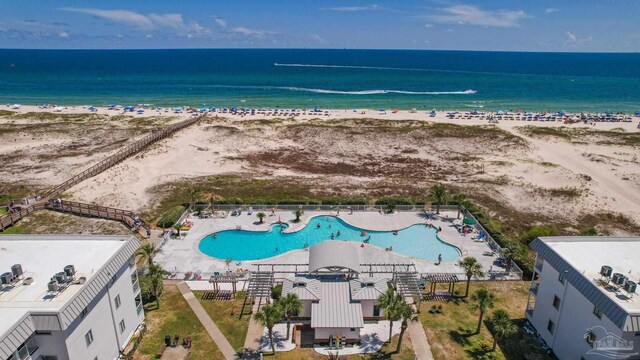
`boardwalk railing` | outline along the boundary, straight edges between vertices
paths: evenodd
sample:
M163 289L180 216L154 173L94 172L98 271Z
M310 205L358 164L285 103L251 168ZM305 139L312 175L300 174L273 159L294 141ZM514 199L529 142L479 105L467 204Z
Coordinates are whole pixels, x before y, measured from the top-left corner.
M18 211L10 212L4 216L0 217L0 230L4 230L10 227L19 220L31 213L38 210L44 209L45 205L42 203L34 204L22 207Z
M130 228L134 229L141 227L147 230L150 228L135 214L131 211L97 205L63 200L58 202L53 200L46 203L45 208L51 210L75 214L85 216L105 219L119 221L121 222Z
M137 153L150 145L171 135L177 131L198 121L201 117L194 117L171 125L165 128L155 131L132 144L127 146L87 169L42 194L41 197L45 199L57 196L80 182L96 175L106 170L122 161L132 155Z

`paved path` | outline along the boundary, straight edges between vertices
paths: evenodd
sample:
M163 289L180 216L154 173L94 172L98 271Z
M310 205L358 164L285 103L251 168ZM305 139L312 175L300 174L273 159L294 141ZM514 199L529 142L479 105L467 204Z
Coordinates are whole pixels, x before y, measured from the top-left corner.
M433 360L433 357L430 346L428 342L426 334L422 325L420 321L415 322L414 321L410 322L409 321L408 332L411 339L414 351L416 355L416 359L421 360Z
M257 300L255 305L254 303L252 310L252 314L244 315L251 317L249 323L247 334L245 340L244 347L246 350L243 359L254 359L259 358L259 354L261 347L262 339L264 331L264 326L255 320L253 316L257 310L258 302Z
M218 328L192 292L185 282L179 282L177 287L211 338L216 344L227 360L237 359L237 355L236 352Z

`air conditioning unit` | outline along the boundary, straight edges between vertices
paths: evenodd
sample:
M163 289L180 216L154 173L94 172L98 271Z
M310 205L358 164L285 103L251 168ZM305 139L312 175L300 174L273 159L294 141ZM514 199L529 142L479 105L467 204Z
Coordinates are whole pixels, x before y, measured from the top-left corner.
M626 278L623 274L619 273L614 273L612 277L612 280L613 284L620 286L622 286L624 283L626 279Z
M54 275L54 279L60 284L64 284L67 282L68 278L65 272L59 272Z
M59 285L57 281L53 280L51 280L47 285L48 291L53 292L55 292L59 291Z
M605 265L601 267L600 275L604 276L605 277L610 278L612 274L613 270L611 266L610 266Z
M75 269L74 265L68 265L64 267L64 271L67 276L69 277L73 277L75 274Z
M6 272L0 275L0 283L4 285L9 285L13 282L13 278L14 278L13 274L9 272Z
M624 290L630 293L635 293L635 292L637 288L637 283L633 281L629 280L626 280L624 284Z
M20 264L16 264L12 266L11 269L13 276L17 278L23 275L23 271L21 266Z

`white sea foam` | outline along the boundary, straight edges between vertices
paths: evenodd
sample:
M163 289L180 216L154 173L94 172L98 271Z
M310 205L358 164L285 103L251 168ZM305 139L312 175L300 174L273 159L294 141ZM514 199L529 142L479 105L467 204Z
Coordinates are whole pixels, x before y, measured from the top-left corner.
M390 93L395 94L420 95L466 95L475 94L477 91L469 89L462 91L413 91L391 90L384 89L374 90L345 91L325 89L306 88L296 87L273 87L279 89L297 91L301 91L325 94L333 94L356 95L365 95L388 94Z

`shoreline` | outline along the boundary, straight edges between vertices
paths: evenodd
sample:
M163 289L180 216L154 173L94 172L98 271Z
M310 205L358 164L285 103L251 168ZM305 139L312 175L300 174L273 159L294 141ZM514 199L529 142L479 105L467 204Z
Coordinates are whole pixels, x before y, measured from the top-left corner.
M97 114L110 116L125 115L137 117L160 116L175 117L179 120L194 116L205 115L215 118L227 118L233 120L289 119L312 120L319 119L334 120L349 119L404 120L413 120L450 123L464 125L487 125L514 124L520 126L524 124L540 126L562 126L603 128L607 129L621 128L627 131L640 131L640 115L625 113L576 113L514 112L446 111L425 111L392 109L384 111L368 109L299 109L295 111L271 108L250 109L246 112L219 109L202 111L202 109L183 107L181 111L177 112L173 110L178 108L133 107L134 111L124 111L122 107L116 109L104 107L77 106L61 107L47 107L31 105L8 104L0 107L0 111L5 110L23 114L33 112L65 114Z

